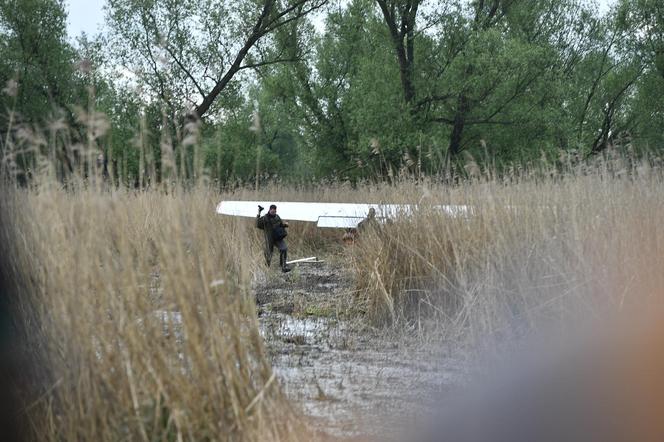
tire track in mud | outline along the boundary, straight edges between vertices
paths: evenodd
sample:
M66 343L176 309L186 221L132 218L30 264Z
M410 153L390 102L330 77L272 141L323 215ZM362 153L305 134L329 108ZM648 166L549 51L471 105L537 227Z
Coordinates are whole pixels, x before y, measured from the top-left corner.
M260 327L272 360L272 364L288 397L310 418L316 429L338 437L367 436L383 437L405 427L412 427L425 418L433 403L451 388L464 381L466 370L461 359L455 360L444 347L405 342L387 330L377 329L368 324L354 299L354 283L348 272L340 266L325 262L301 265L288 275L269 271L258 272L254 277L253 288L256 296Z

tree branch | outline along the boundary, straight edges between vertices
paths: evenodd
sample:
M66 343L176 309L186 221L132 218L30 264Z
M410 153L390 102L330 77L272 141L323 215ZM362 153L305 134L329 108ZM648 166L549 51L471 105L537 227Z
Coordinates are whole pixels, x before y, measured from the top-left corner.
M274 0L266 0L262 11L254 26L253 30L236 56L233 63L222 78L218 81L210 92L204 97L202 102L194 111L197 118L201 118L209 109L216 98L226 86L239 69L243 60L249 51L260 37L264 21L269 15L274 4Z
M249 64L242 65L238 70L251 69L279 63L289 63L301 61L301 58L283 58L281 59L266 60L261 62Z
M277 13L274 18L269 19L275 4L275 0L265 0L263 9L255 24L251 33L240 50L238 52L232 64L223 76L208 94L204 96L203 101L194 111L196 117L201 118L209 109L216 98L231 80L238 71L252 67L257 67L280 62L275 60L261 62L252 64L242 65L244 59L261 37L278 28L296 20L317 9L326 4L329 0L318 0L309 8L302 9L291 17L285 20L279 21L283 17L307 4L310 0L300 0L284 10Z
M279 19L287 15L291 12L303 6L312 0L300 0L280 13L268 23L266 25L264 31L261 36L266 34L282 26L298 19L324 6L330 0L317 0L310 8L301 10L291 18L280 22Z
M180 68L192 82L195 87L201 96L201 97L205 98L205 94L203 90L196 79L190 72L181 62L176 56L171 49L169 44L167 43L165 47L166 50Z

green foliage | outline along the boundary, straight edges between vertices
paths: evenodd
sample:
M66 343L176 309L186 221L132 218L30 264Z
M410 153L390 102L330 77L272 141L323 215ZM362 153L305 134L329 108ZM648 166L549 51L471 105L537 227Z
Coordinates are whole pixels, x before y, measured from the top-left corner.
M18 2L0 1L0 73L6 85L0 104L28 123L41 125L59 118L72 127L71 141L94 146L104 157L104 173L118 183L139 186L170 180L211 179L219 185L277 180L305 182L326 177L338 180L389 179L398 173L466 175L470 165L500 169L562 156L581 160L615 147L658 154L663 148L664 36L664 7L656 0L623 0L602 17L587 0L483 1L429 1L355 0L342 5L319 0L213 2L206 0L110 0L107 10L107 34L94 40L82 39L74 46L66 42L63 0L29 0ZM105 114L109 127L90 142L86 134L91 116ZM2 123L5 133L9 123L6 112Z
M74 67L75 55L72 47L67 43L65 28L66 17L63 0L27 0L19 2L8 0L1 0L0 5L0 77L3 89L9 80L16 85L15 92L0 94L0 108L2 112L2 126L6 126L6 119L9 112L16 112L24 121L44 120L48 116L75 100L76 92L74 88L77 77Z

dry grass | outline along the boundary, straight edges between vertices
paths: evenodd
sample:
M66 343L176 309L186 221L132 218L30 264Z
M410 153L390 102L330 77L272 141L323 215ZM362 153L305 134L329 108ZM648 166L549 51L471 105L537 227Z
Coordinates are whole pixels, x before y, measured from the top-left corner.
M664 302L664 226L658 221L664 218L664 182L659 172L642 170L619 178L605 170L589 174L536 181L528 180L505 185L494 180L460 185L451 195L442 188L422 192L410 188L409 199L434 204L463 201L475 207L475 216L468 219L451 219L438 215L424 205L416 216L396 222L368 234L360 241L353 254L357 278L375 320L421 325L422 318L436 318L435 327L444 328L451 338L470 333L475 336L523 334L551 321L581 320L646 302ZM408 194L408 189L398 189L400 195Z
M17 246L14 263L30 275L25 292L34 295L21 304L32 309L31 334L43 337L41 356L48 369L43 380L45 392L29 409L33 436L39 440L240 440L293 439L302 432L280 391L264 351L264 346L258 330L253 297L249 289L249 259L241 223L231 223L213 214L217 197L204 190L176 193L83 190L71 192L45 187L38 190L18 191L15 197Z
M107 185L93 166L97 151L90 150L88 164L69 180L66 190L57 185L63 178L49 156L38 154L47 143L24 146L35 155L30 188L20 188L11 195L15 225L0 232L13 240L12 262L23 274L20 304L30 349L39 365L39 394L26 410L33 437L39 440L276 440L304 438L307 433L284 398L264 352L250 287L251 273L261 262L260 237L251 220L228 219L215 215L214 208L222 198L283 201L421 203L416 215L364 234L354 247L342 248L339 233L319 230L308 224L293 223L288 240L292 257L321 253L338 255L356 276L358 301L376 323L415 326L424 333L430 325L453 339L490 336L509 337L536 329L549 321L578 320L645 302L664 302L664 181L660 172L637 165L615 167L613 163L580 173L528 177L518 174L506 181L494 177L450 186L405 177L383 184L316 183L301 187L273 184L259 190L239 189L220 194L201 184L186 191L176 183L140 192ZM431 204L472 204L475 215L467 220L441 217ZM3 149L2 179L17 169L6 154L13 149Z
M431 326L453 339L494 336L502 339L536 330L551 322L577 322L646 301L664 301L664 227L657 221L664 216L664 181L661 170L648 167L645 162L626 162L613 158L582 170L569 167L563 174L534 174L516 173L507 179L488 178L451 186L405 178L382 184L368 183L352 186L346 183L329 183L325 186L300 188L272 185L262 191L242 190L225 197L237 199L258 199L281 201L369 202L380 203L421 203L416 215L365 233L353 248L330 247L331 242L339 244L340 236L295 223L289 241L292 250L315 254L322 244L328 253L338 254L355 274L359 302L376 324L416 326L423 333ZM474 216L455 219L443 216L431 207L438 204L468 204L474 208Z
M45 440L292 439L303 433L273 377L258 328L249 284L252 270L261 263L260 238L250 222L216 216L213 209L220 198L254 199L253 191L242 190L221 196L202 188L189 191L63 190L47 185L15 193L18 247L13 253L17 266L29 271L27 292L35 295L23 302L35 309L31 332L42 339L46 392L28 409L36 439ZM418 214L364 234L353 248L340 248L337 235L295 224L290 239L292 254L314 251L324 243L328 253L340 253L356 275L359 298L375 322L437 327L450 338L495 335L505 338L539 328L549 321L576 320L649 300L662 301L664 282L664 228L658 221L664 218L664 187L660 174L652 173L619 178L601 173L536 182L528 180L507 185L493 181L449 187L404 181L395 185L375 185L349 189L345 185L329 186L321 199L331 201L422 202ZM475 217L451 220L428 208L431 204L464 202L475 206ZM273 188L269 196L277 200L316 200L315 190Z
M660 168L651 168L644 162L611 158L582 169L567 167L564 173L535 173L529 176L523 170L500 180L493 176L453 185L404 178L381 184L367 183L354 186L344 183L298 188L274 185L257 193L252 190L241 190L229 198L293 201L359 202L421 204L415 216L366 232L352 248L329 247L330 241L338 242L341 234L331 235L306 225L294 229L289 239L293 250L316 251L319 244L326 244L328 252L340 254L355 274L359 299L375 323L413 325L422 328L430 325L452 338L494 335L503 337L526 333L549 322L581 320L648 300L664 300L664 227L657 221L664 216L664 179ZM474 217L455 219L443 216L430 206L439 204L468 204L474 207Z

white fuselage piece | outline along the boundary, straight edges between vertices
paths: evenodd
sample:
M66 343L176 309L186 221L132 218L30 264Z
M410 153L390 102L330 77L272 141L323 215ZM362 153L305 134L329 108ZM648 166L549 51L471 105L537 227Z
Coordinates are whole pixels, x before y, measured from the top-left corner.
M318 227L337 228L355 228L362 220L366 218L371 208L375 210L377 220L382 221L412 214L417 209L416 205L349 203L284 202L241 201L224 200L219 203L216 210L218 214L243 217L256 217L258 205L263 206L267 210L271 204L276 204L279 216L285 220L316 222ZM441 210L445 215L453 217L468 217L471 213L471 207L462 205L437 205L431 207L436 210Z

